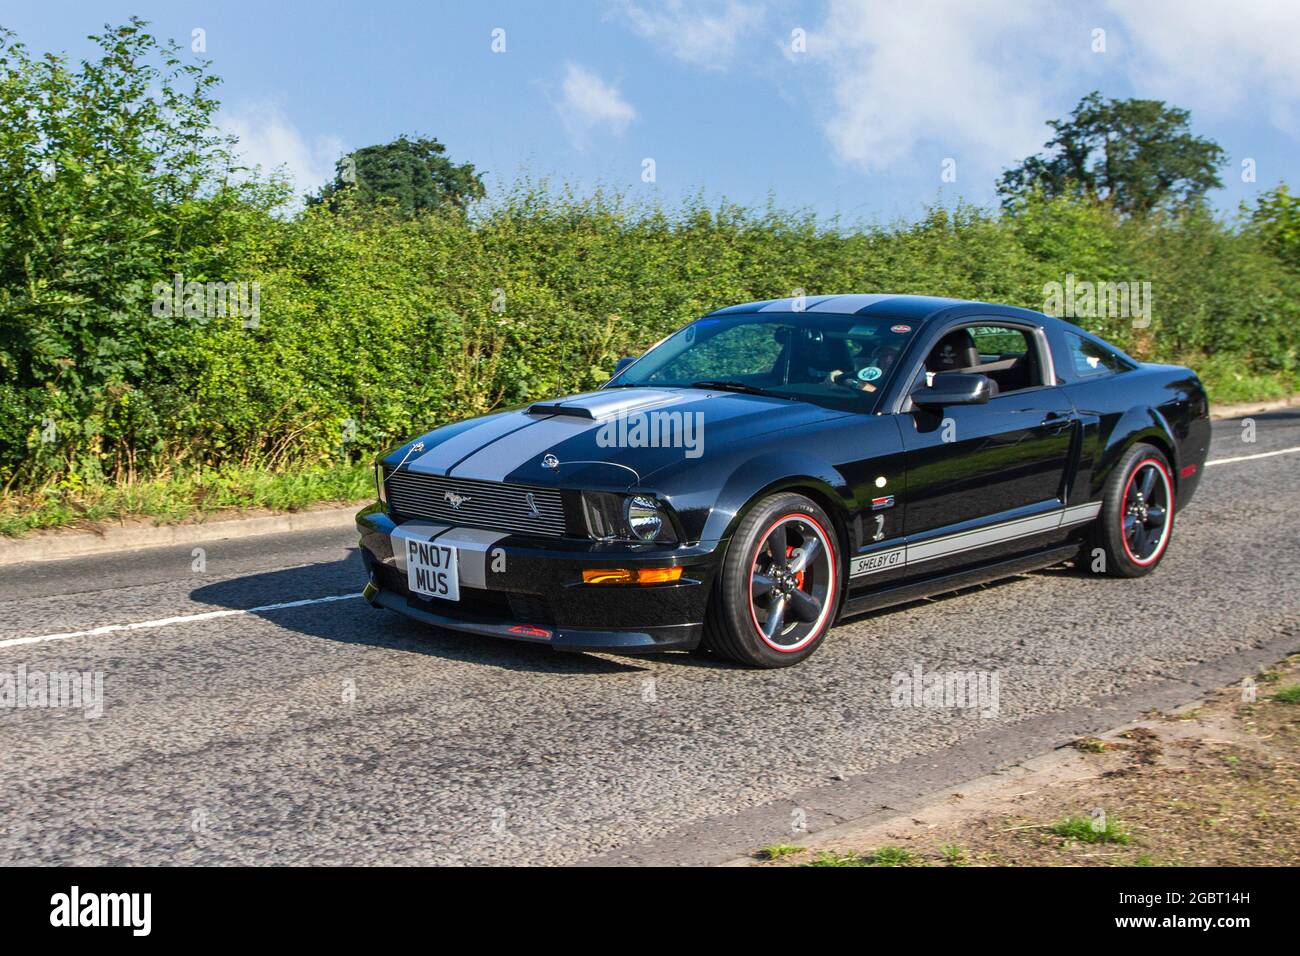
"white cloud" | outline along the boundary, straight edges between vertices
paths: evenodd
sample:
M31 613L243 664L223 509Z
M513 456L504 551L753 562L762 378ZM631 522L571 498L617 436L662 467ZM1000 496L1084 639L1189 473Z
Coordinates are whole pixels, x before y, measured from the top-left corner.
M293 181L298 193L316 190L334 175L336 160L345 152L342 140L333 134L307 138L288 117L279 105L272 101L260 101L222 112L218 119L218 126L224 132L235 135L239 141L235 150L245 165L261 167L266 174L283 167Z
M1256 0L1227 4L1206 0L1144 0L1140 3L1109 1L1112 14L1123 23L1133 51L1126 62L1139 96L1166 99L1179 106L1224 115L1245 107L1295 136L1297 109L1300 105L1300 62L1296 39L1300 34L1300 5L1293 0Z
M665 4L650 8L625 0L618 7L634 31L668 54L691 64L711 69L724 69L734 57L740 39L764 20L766 11L765 4L735 0L670 0Z
M807 58L826 85L820 92L825 132L838 161L869 173L907 162L936 162L929 152L955 157L963 179L988 176L1041 149L1051 134L1044 120L1063 115L1094 87L1104 95L1159 98L1192 111L1192 116L1250 114L1300 138L1300 56L1295 55L1295 37L1300 35L1300 4L1293 0L1247 0L1227 5L1214 0L1106 0L1105 8L1086 13L1040 0L984 0L980 4L927 0L898 4L880 0L830 0L824 20L809 32ZM1093 55L1089 45L1094 26L1112 31L1110 52ZM1127 91L1116 84L1122 76L1130 82Z
M1045 124L1055 98L1045 77L1053 73L1040 58L1054 51L1059 66L1059 39L1053 40L1054 11L1040 0L990 0L969 4L922 0L901 4L878 0L832 0L824 24L809 33L809 57L829 72L831 108L824 128L838 160L871 173L913 157L918 143L929 142L957 160L959 169L985 174L1039 150L1049 134Z
M615 133L622 133L637 115L636 111L622 96L616 88L606 82L594 72L580 65L570 62L565 64L565 73L561 86L561 97L555 106L571 136L581 143L589 132L602 128Z

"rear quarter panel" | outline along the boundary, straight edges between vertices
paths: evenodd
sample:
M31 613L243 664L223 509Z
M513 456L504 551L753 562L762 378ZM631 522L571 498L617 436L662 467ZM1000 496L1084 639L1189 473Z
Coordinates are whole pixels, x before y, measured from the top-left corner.
M1068 497L1072 503L1098 499L1119 458L1134 442L1143 441L1159 446L1172 461L1176 490L1176 507L1178 511L1189 502L1199 482L1209 448L1210 430L1207 396L1195 372L1179 366L1143 364L1136 369L1096 379L1068 383L1061 386L1076 408L1082 423L1079 465Z

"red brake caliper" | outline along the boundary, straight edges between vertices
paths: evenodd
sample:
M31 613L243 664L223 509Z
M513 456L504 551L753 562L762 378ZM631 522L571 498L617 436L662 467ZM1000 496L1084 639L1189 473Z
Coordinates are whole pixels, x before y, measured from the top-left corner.
M797 585L801 591L803 588L805 571L798 571L795 576ZM796 549L792 546L787 546L787 558L791 557Z

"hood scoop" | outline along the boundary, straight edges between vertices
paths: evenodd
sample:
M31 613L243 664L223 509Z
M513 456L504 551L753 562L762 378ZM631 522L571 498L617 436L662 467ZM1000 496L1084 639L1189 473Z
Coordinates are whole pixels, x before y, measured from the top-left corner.
M680 401L682 396L666 390L652 389L609 389L532 404L526 409L529 415L556 415L584 419L593 421L667 405Z

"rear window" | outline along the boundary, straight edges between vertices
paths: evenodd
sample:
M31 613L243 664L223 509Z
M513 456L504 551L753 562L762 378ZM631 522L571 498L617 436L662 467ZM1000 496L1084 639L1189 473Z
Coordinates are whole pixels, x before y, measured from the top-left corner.
M1088 378L1104 376L1131 369L1131 365L1116 353L1092 341L1067 331L1065 335L1074 376L1078 378Z

